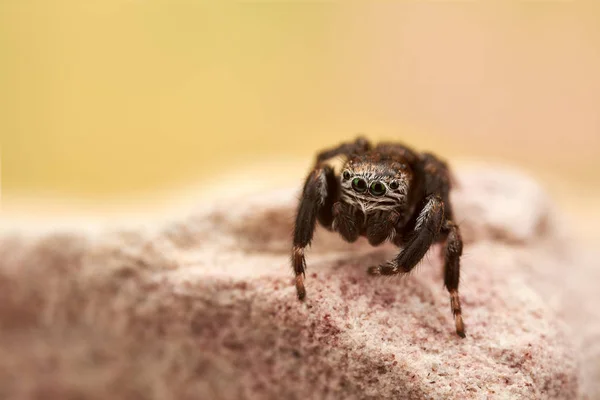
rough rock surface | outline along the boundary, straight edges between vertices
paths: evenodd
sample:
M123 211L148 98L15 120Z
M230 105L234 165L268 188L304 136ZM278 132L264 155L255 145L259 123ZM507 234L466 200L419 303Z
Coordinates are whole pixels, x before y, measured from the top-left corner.
M303 304L296 301L289 262L290 237L297 192L291 189L257 196L241 204L233 200L162 226L98 233L4 234L0 242L0 399L286 399L337 398L344 399L393 398L438 399L497 398L566 399L597 396L598 332L590 328L595 309L577 304L578 283L566 278L565 266L576 272L582 263L543 191L527 177L508 171L475 170L459 172L460 187L452 197L466 243L462 266L461 293L468 338L461 339L455 335L437 247L433 249L413 274L402 278L377 278L366 275L366 267L391 257L396 250L388 246L373 248L364 241L351 245L343 242L335 235L320 229L308 254L307 301Z

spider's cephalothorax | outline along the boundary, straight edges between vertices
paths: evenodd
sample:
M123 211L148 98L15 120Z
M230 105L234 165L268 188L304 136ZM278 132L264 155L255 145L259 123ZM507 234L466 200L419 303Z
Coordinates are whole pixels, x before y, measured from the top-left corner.
M458 290L462 244L459 228L454 222L449 196L451 185L450 173L446 164L430 153L417 153L404 145L392 143L381 143L374 147L364 138L359 138L351 143L345 143L333 149L319 153L314 168L306 179L295 223L292 254L292 264L296 277L298 299L305 299L304 272L306 267L304 253L306 247L310 244L317 221L326 228L338 232L346 241L354 242L361 236L365 236L371 245L378 245L389 240L402 249L394 259L381 265L369 267L368 272L373 275L394 275L408 273L415 267L434 243L444 243L444 283L450 294L451 309L455 318L456 331L461 337L465 336ZM339 177L325 161L338 156L344 156L345 161Z

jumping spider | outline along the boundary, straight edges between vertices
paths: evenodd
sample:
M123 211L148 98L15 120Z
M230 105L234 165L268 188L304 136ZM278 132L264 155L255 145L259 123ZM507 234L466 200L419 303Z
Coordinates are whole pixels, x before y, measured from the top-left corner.
M459 229L454 221L449 195L451 187L451 176L447 164L430 153L418 153L403 145L395 143L380 143L373 147L366 139L359 137L354 142L341 144L337 147L323 151L317 155L315 166L306 179L295 222L292 255L292 260L298 299L303 300L306 295L304 284L305 270L305 248L310 245L317 221L328 230L337 231L347 242L353 242L364 235L372 246L377 246L388 240L402 249L394 259L381 265L368 267L368 273L372 275L393 275L409 273L419 262L434 243L444 243L444 283L450 295L451 310L455 318L456 334L465 337L458 290L460 270L459 264L463 246ZM345 160L341 175L336 175L333 168L325 162L337 156L343 156Z

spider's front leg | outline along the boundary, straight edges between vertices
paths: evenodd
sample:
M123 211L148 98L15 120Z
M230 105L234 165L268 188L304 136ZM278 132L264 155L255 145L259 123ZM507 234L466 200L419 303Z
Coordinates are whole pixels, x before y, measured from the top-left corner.
M440 230L444 217L444 205L440 197L436 195L431 195L426 198L425 203L418 217L414 230L407 240L403 249L393 260L381 265L370 267L367 271L373 275L393 275L410 272L425 255L435 240Z
M339 184L331 167L322 165L317 165L314 170L310 173L305 182L301 199L297 212L294 231L292 254L292 265L295 275L295 283L297 291L297 295L300 300L304 299L306 294L304 283L304 278L306 265L305 258L305 248L309 246L312 240L317 220L326 228L330 228L333 221L333 204L337 196L339 188Z

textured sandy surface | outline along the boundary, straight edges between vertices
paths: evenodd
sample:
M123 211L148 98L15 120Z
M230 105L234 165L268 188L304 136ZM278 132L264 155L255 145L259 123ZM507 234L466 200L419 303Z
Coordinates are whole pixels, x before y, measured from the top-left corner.
M287 259L296 193L293 189L264 194L243 202L230 201L161 226L99 233L72 232L37 235L5 234L0 241L0 398L88 399L407 398L600 398L599 296L595 288L600 274L593 257L578 250L545 195L530 179L509 171L475 170L459 172L461 187L454 195L456 211L467 243L463 260L461 291L468 338L462 340L455 335L436 247L411 276L385 279L366 276L366 268L395 254L392 247L373 248L364 242L351 245L320 229L308 254L307 303L297 302Z

